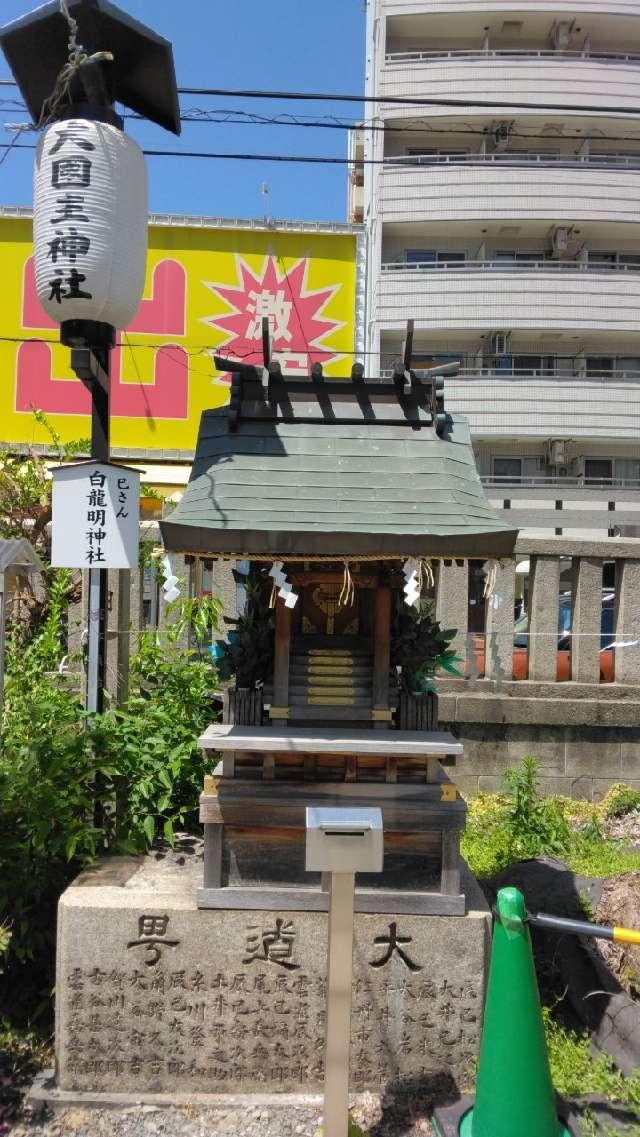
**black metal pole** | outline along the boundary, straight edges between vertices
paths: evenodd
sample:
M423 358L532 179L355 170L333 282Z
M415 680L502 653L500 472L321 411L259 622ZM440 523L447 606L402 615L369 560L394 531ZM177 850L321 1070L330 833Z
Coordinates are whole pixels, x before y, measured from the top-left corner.
M106 650L108 607L108 574L106 569L92 567L89 571L89 608L97 599L97 625L95 632L97 642L94 648L95 656L95 684L91 690L91 706L89 701L90 687L87 683L87 710L101 713L104 709L104 692L106 684ZM92 408L91 457L100 462L108 462L110 456L109 419L109 383L110 349L106 348L94 352L106 380L104 384L94 379L92 386ZM89 616L91 621L91 610Z
M92 403L91 458L100 463L110 462L110 382L109 375L111 347L115 341L115 331L112 326L80 321L70 321L62 325L62 341L72 346L71 363L74 371L90 391ZM108 588L107 570L92 565L89 570L88 633L86 708L89 713L101 713L104 708L104 692L106 684L106 659Z

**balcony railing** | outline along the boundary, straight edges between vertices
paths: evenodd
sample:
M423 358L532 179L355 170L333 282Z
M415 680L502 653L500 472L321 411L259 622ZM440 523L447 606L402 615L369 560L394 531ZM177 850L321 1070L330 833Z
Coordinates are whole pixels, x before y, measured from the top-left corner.
M528 273L534 271L583 273L604 272L629 272L636 273L640 272L640 263L636 264L616 263L612 264L588 261L566 260L541 257L539 260L528 260L468 259L463 261L411 262L397 260L381 263L382 273L405 272L430 273L435 272L521 272Z
M551 488L555 490L588 487L601 488L632 489L636 490L640 489L640 479L571 477L561 476L508 476L486 475L481 477L482 484L487 487L514 487L537 488Z
M550 49L512 48L484 49L480 47L474 48L446 50L442 49L395 52L388 52L385 57L386 63L428 62L432 60L452 58L456 59L465 58L533 58L562 60L567 59L581 59L599 62L624 63L640 63L640 53L632 53L617 51L572 50L560 51Z
M455 385L457 379L478 380L489 378L503 381L526 382L533 378L571 383L577 381L604 384L610 381L621 381L640 384L640 371L631 368L627 369L618 367L610 370L581 369L576 366L574 370L554 368L536 367L501 369L493 367L480 367L472 363L466 364L462 363L458 376L445 379L445 386ZM393 367L385 366L380 369L380 378L386 380L393 377ZM455 352L449 351L445 353L447 359L455 357ZM416 363L413 370L420 371L420 364ZM441 358L438 353L434 352L433 359ZM389 353L385 352L385 358L389 359ZM396 357L400 359L400 351Z
M508 151L483 154L466 151L458 152L418 155L402 155L388 156L384 158L384 168L405 167L417 167L437 165L478 164L517 166L547 165L604 167L617 166L623 168L640 169L640 154L592 154L581 156L574 153L513 151Z

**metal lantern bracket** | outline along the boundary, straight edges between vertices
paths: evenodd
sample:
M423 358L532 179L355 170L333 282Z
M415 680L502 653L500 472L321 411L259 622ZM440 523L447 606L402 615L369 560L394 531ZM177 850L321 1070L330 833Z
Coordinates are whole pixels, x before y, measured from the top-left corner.
M107 73L109 102L118 101L143 117L176 134L180 134L180 113L172 47L168 41L106 0L68 0L68 11L78 26L78 40L88 55L106 51L114 56ZM69 28L57 0L53 0L0 29L0 43L33 120L39 122L45 101L51 96L61 70L68 60ZM95 96L86 102L105 101ZM81 117L91 117L83 107Z

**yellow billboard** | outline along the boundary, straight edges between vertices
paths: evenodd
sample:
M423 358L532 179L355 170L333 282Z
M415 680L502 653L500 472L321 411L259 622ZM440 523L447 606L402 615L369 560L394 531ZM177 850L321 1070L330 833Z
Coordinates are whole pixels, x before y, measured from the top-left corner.
M264 227L220 227L204 223L201 227L161 223L150 227L145 295L134 323L120 335L111 360L111 447L114 452L140 450L154 456L178 457L177 452L194 450L201 412L227 402L230 378L215 371L212 351L252 363L262 361L262 317L268 317L274 358L279 360L284 374L308 374L312 362L321 362L327 375L349 374L354 342L356 235L348 231L319 231L314 227L280 230ZM35 292L31 223L28 218L0 217L0 252L3 286L0 292L0 443L48 443L46 431L34 421L33 408L43 411L64 442L90 436L90 395L70 369L70 351L59 344L59 328L44 314Z

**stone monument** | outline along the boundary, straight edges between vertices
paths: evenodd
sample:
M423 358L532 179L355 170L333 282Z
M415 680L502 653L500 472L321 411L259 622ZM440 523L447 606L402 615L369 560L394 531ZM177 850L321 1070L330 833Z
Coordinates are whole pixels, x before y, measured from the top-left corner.
M317 364L310 378L285 378L269 359L267 334L264 370L216 359L233 373L230 406L203 414L192 477L182 501L162 526L165 547L198 558L226 558L243 567L248 616L221 652L234 677L226 695L224 722L210 726L199 742L212 760L199 805L204 829L203 861L148 858L109 861L79 878L60 901L57 1000L57 1083L61 1090L148 1093L196 1093L318 1090L323 1080L328 882L304 871L305 806L379 806L384 820L385 863L382 875L357 878L351 1059L351 1087L368 1090L442 1071L461 1077L477 1051L489 930L489 912L458 851L467 810L444 766L463 761L462 747L449 732L438 731L434 698L411 689L408 660L397 632L404 615L436 581L444 562L510 556L516 536L488 505L478 476L465 421L445 415L440 379L399 367L391 382L365 378L356 364L349 379L326 380Z

